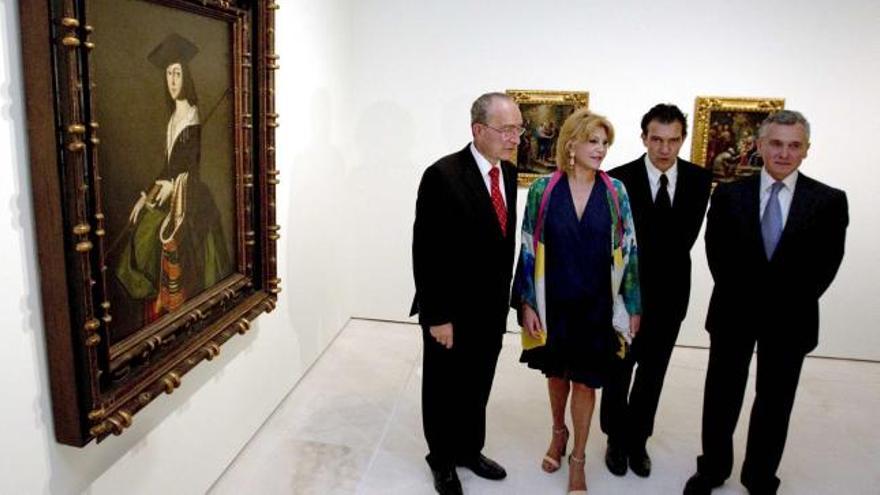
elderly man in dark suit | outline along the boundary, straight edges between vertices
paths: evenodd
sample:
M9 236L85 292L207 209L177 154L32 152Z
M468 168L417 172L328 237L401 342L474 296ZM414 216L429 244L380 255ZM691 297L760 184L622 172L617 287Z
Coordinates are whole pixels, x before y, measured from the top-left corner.
M412 311L419 314L424 343L422 397L423 428L429 449L426 459L432 471L435 487L440 494L463 492L454 466L466 466L479 476L497 480L506 477L505 469L481 453L485 438L486 407L506 326L515 245L517 174L515 166L504 160L516 152L523 129L523 120L516 103L504 93L489 93L478 97L471 109L472 142L456 153L443 157L425 171L418 192L412 251L416 293Z
M761 173L740 182L719 185L713 195L707 221L706 252L715 283L706 322L711 342L703 405L702 446L697 472L686 484L684 494L708 494L731 474L733 458L733 434L742 405L751 357L757 345L756 395L751 412L746 450L740 479L751 494L775 494L780 482L776 472L782 456L799 377L805 355L818 345L819 299L835 277L843 256L848 214L846 193L821 183L797 171L809 148L810 126L802 114L792 111L781 111L769 116L759 128L758 150L764 163Z
M605 462L612 474L623 476L627 470L627 460L634 473L643 477L650 476L651 462L646 450L646 442L653 432L653 426L666 371L681 324L687 310L691 281L691 249L700 231L711 190L711 173L702 167L677 157L686 135L687 121L680 109L670 104L658 104L649 110L641 120L642 140L648 152L632 162L612 169L608 174L623 181L629 194L635 223L639 257L643 312L640 330L632 345L632 351L603 391L600 410L601 428L609 436Z

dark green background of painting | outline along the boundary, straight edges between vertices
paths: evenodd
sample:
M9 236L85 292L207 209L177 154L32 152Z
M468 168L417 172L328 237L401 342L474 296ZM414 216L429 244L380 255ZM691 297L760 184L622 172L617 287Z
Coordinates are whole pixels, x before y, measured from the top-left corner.
M146 57L168 34L175 32L187 38L199 48L199 53L189 62L199 100L199 112L202 125L200 177L210 190L220 213L221 225L230 255L235 258L233 236L235 232L233 98L231 91L220 101L224 93L232 87L232 27L228 22L141 0L90 0L87 5L86 19L95 28L91 39L96 45L91 59L96 86L94 93L100 140L99 159L102 176L108 247L123 232L133 205L141 190L148 190L163 168L167 125L170 114L165 100L166 84L163 71L150 64ZM111 344L143 326L143 304L129 299L112 274L124 241L108 257L111 310L113 317ZM219 105L207 122L208 114L219 100Z

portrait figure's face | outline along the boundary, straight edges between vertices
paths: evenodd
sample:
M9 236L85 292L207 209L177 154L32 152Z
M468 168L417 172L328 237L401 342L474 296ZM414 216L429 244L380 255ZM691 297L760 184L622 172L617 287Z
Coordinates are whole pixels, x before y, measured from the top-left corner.
M664 171L670 168L675 162L684 139L683 130L681 123L677 121L666 123L662 123L653 119L647 126L647 133L642 135L642 139L647 151L648 156L652 164L659 169Z
M767 128L764 135L759 137L758 144L758 150L763 160L765 168L770 176L777 180L782 180L798 168L802 161L807 155L809 144L804 126L799 123L792 125L785 125L772 123Z
M737 151L742 154L748 152L752 147L754 143L754 137L750 134L746 134L737 142Z
M609 145L610 145L605 127L599 126L593 130L585 141L577 142L570 146L574 154L575 165L587 168L593 170L598 170L606 155Z
M181 63L173 63L166 68L166 78L169 94L173 100L177 100L181 94L183 83L183 71Z

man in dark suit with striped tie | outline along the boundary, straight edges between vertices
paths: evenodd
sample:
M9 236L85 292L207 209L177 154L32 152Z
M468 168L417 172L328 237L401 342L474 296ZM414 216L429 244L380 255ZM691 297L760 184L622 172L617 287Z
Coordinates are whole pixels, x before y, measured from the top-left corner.
M751 495L775 494L780 483L776 474L784 449L790 416L805 355L816 347L818 341L819 299L832 282L843 258L848 212L846 193L810 178L797 170L809 150L810 125L800 112L783 110L769 116L759 128L758 149L764 163L761 173L739 182L718 185L712 197L705 238L708 262L715 282L706 322L711 343L704 395L702 429L702 454L697 461L697 473L688 480L683 492L688 495L707 494L730 476L733 462L733 434L742 405L752 354L757 347L756 395L751 412L746 450L740 479Z
M412 250L416 293L411 313L418 313L424 341L422 388L423 427L429 450L426 459L432 471L435 487L440 494L463 493L454 467L462 466L487 479L499 480L506 476L505 469L481 453L485 441L486 407L506 326L515 247L517 174L515 166L505 160L516 152L523 129L523 120L517 105L506 93L489 93L478 97L471 109L472 142L459 151L440 159L425 171L418 191Z
M646 449L646 442L653 432L654 421L667 368L680 327L687 310L691 281L691 249L700 231L710 195L712 177L708 170L677 157L688 129L686 119L680 108L670 104L657 104L644 115L641 122L641 137L648 152L632 162L612 169L609 174L625 184L631 202L638 245L642 302L643 311L640 330L625 361L620 362L619 370L610 378L602 393L600 416L602 430L609 436L605 464L613 474L620 476L626 474L628 462L634 473L643 477L650 476L651 462Z

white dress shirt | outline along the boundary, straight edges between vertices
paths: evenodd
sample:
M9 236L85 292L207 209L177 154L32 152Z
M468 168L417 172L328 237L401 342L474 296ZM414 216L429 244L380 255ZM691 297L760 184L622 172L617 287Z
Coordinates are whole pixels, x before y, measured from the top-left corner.
M783 186L778 193L778 197L782 218L782 227L784 228L786 224L798 176L798 171L796 170L781 181ZM768 174L766 170L762 168L760 174L760 209L759 214L762 220L769 199L772 186L777 181Z
M677 159L670 168L663 172L654 165L646 153L644 160L651 190L652 199L655 200L660 187L660 181L661 175L665 173L668 180L667 189L670 200L670 204L674 204L674 198L677 180Z
M489 173L493 165L478 151L472 142L470 145L470 150L478 166L483 179L491 199L491 179ZM498 166L499 170L499 186L505 206L507 205L503 171L499 162Z

